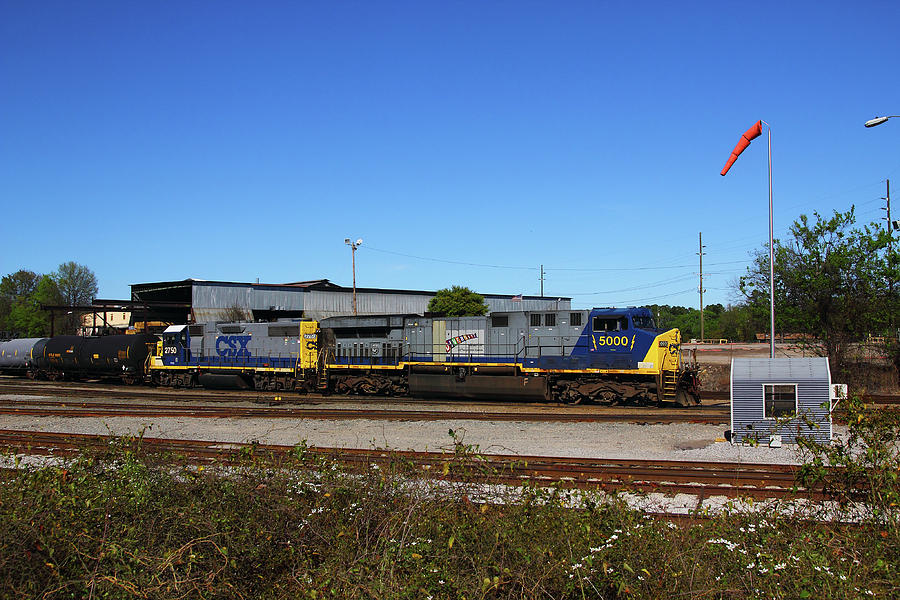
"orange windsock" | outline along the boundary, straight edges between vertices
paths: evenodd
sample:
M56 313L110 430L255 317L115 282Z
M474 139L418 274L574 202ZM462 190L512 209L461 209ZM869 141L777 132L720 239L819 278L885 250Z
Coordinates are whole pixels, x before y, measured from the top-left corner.
M761 135L762 131L762 125L761 121L758 121L743 134L732 153L725 166L720 173L723 177L727 173L738 157L749 145L750 141Z

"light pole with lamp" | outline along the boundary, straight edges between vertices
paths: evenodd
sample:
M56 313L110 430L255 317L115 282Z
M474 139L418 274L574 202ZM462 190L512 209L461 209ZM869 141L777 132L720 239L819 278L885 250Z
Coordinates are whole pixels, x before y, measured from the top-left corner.
M357 314L356 281L355 274L355 253L357 249L363 242L362 238L357 239L354 243L350 238L345 238L345 244L351 246L353 278L353 290L352 303L354 316L358 315Z
M893 253L892 246L893 230L895 227L895 222L891 220L890 197L890 179L886 180L886 187L887 193L885 198L886 202L887 220L888 244L889 244L888 253L889 269L893 269ZM888 115L876 117L865 122L864 127L869 128L883 124L892 118L898 118L900 115ZM889 278L889 288L891 296L893 296L893 278Z

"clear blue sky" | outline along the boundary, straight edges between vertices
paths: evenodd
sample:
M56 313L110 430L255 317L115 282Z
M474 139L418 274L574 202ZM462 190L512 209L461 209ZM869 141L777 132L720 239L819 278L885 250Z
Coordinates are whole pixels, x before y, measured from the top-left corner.
M101 298L128 298L130 283L189 278L276 283L321 278L351 285L350 251L343 238L365 239L356 257L358 286L433 289L459 283L487 293L539 293L539 265L546 265L546 296L571 296L576 307L655 303L697 306L697 232L704 232L707 303L735 300L731 285L769 235L765 136L754 141L725 178L718 174L742 132L760 118L772 124L776 236L802 212L844 210L854 203L863 222L881 218L886 177L895 179L895 199L900 200L900 118L869 130L861 124L876 115L899 114L900 2L514 2L4 2L0 11L0 188L3 210L0 275L24 268L47 273L69 259L87 265L99 276Z

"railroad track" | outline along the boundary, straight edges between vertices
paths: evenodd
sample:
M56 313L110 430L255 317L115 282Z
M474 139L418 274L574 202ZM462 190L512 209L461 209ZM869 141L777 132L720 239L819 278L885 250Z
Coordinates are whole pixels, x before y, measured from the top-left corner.
M316 393L304 393L277 391L243 390L217 390L157 388L142 386L128 386L110 383L62 382L35 381L0 375L0 393L33 395L51 393L56 396L83 397L87 394L131 398L156 399L186 401L225 402L247 401L270 404L279 403L329 401L347 401L357 403L381 403L391 400L414 401L420 404L446 404L447 400L406 397L324 395ZM880 394L867 394L863 396L863 402L879 405L900 405L900 395ZM724 403L730 401L730 391L702 391L701 398L704 403ZM480 401L479 405L499 405L524 404L516 401L487 401ZM559 403L528 402L528 405L560 407Z
M729 422L728 406L704 405L687 408L676 407L598 406L566 406L555 403L511 402L480 402L381 397L302 395L292 394L281 396L275 393L168 390L150 388L96 384L78 384L0 379L0 394L50 396L36 400L0 399L0 414L47 416L235 417L348 419L411 420L441 420L448 419L547 422L588 422L691 423L723 424ZM103 403L91 398L107 397L125 399L120 403ZM222 406L248 401L261 406L245 407ZM370 408L338 408L342 404L362 405ZM398 409L396 404L407 404L408 408Z
M680 422L722 424L728 422L728 413L725 409L677 412L671 411L662 412L648 409L598 407L593 411L539 410L522 404L502 411L490 411L477 407L463 407L451 410L375 407L360 409L320 407L303 408L291 406L237 406L173 404L46 399L25 400L0 399L0 414L36 416L93 417L180 417L203 418L277 418L347 420L356 419L404 421L468 420L542 422L606 422L669 423Z
M822 499L821 491L795 488L796 466L786 465L676 461L620 460L535 456L478 455L461 462L453 453L398 451L313 447L300 449L294 446L254 444L250 445L194 440L143 437L139 440L124 441L137 445L143 451L167 453L193 464L224 464L256 455L283 457L291 454L302 459L301 464L315 469L325 459L336 461L351 471L362 471L400 461L440 479L512 485L558 485L571 488L655 492L671 495L678 493L696 495L699 500L713 496L768 498L782 498L797 495L805 498ZM111 436L7 430L0 430L0 447L14 452L33 455L72 456L86 448L106 446L117 437ZM465 464L473 468L465 473Z

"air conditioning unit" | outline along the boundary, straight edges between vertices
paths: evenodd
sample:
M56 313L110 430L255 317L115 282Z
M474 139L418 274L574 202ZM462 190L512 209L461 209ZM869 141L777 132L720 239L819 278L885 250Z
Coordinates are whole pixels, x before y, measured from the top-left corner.
M842 400L847 398L848 390L847 384L831 384L831 392L830 397L832 401L837 400Z

